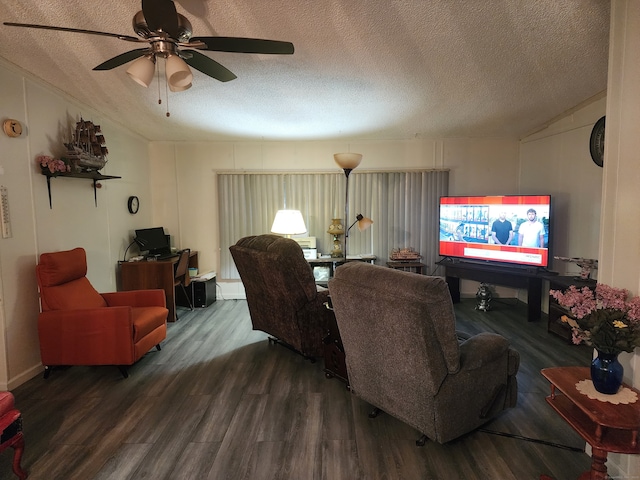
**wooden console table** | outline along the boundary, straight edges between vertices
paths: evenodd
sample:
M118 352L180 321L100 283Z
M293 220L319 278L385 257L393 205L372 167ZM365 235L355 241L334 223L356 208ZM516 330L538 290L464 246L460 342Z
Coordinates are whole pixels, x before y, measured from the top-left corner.
M324 257L316 259L307 259L307 262L311 265L312 269L315 267L327 267L329 270L329 279L333 277L337 267L347 262L356 261L366 262L374 264L377 257L374 255L357 255L346 259L343 257ZM324 286L328 284L328 279L325 281L316 281L317 284Z
M168 318L169 323L176 321L176 309L174 279L174 266L179 257L177 256L168 260L125 262L120 262L120 276L122 290L159 289L163 289L165 292L167 307L169 311ZM189 268L198 268L198 251L191 251L189 262Z
M640 447L638 435L640 430L640 391L623 384L638 394L639 398L635 403L625 404L614 404L590 398L577 390L576 385L580 380L590 379L590 369L586 367L557 367L544 369L540 372L551 384L551 394L545 400L592 448L592 459L591 470L580 475L579 480L608 480L606 464L608 452L627 454L640 454ZM542 475L539 480L551 480L548 476Z
M416 273L422 275L423 273L423 269L426 268L426 265L418 261L394 261L390 260L386 263L387 267L403 271L407 271Z
M560 336L572 344L572 333L570 327L560 319L565 315L570 317L571 313L567 308L560 306L556 300L549 294L548 315L548 322L547 331ZM594 280L582 280L573 276L552 276L548 278L551 290L559 290L564 291L572 285L579 289L585 286L595 288L597 282Z
M527 303L527 321L538 321L541 317L542 285L542 281L546 279L551 275L548 271L540 272L534 269L506 267L486 264L480 264L468 262L444 260L438 263L445 267L445 277L454 303L458 303L460 299L460 278L509 287L526 289L528 294Z

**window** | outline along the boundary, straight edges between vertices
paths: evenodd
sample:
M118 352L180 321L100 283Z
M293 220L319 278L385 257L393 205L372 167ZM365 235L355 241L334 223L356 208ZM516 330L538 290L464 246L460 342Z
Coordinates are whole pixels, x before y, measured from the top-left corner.
M276 211L283 208L301 210L309 232L304 236L316 236L318 252L330 252L332 238L326 231L333 218L341 218L346 226L351 225L359 212L375 222L371 228L363 232L352 229L349 236L348 254L375 254L378 259L377 263L384 265L392 248L412 247L421 253L424 262L429 268L438 258L438 197L448 194L448 171L440 170L404 172L353 172L349 178L349 218L344 220L345 178L343 173L218 173L221 261L219 274L221 279L240 279L227 248L243 237L269 233Z

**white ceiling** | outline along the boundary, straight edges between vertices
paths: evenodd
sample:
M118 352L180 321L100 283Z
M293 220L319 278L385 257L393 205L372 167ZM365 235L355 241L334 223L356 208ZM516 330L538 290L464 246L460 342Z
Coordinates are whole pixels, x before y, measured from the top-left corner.
M184 92L168 94L169 119L163 77L146 89L133 82L126 74L127 65L108 71L92 71L95 66L116 55L142 46L110 37L0 26L1 56L150 140L196 141L230 139L303 140L334 138L375 138L521 136L606 89L610 1L601 0L175 0L177 10L191 21L195 36L237 36L292 41L296 52L289 56L205 52L237 75L237 79L223 84L194 70L193 88ZM141 6L140 0L1 0L0 21L42 24L102 31L135 36L130 22Z

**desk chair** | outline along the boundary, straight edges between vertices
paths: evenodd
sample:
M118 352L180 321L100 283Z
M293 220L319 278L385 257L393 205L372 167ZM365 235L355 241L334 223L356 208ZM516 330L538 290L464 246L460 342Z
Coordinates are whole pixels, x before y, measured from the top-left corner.
M186 289L186 288L190 283L190 278L188 274L188 267L190 255L190 249L184 249L179 252L179 258L175 265L174 276L174 288L180 288L187 300L190 310L193 310L193 304L191 298Z

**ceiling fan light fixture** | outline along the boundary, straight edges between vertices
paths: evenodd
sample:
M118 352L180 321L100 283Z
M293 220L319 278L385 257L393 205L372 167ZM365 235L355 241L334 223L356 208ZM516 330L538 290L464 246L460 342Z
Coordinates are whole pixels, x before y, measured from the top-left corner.
M173 86L170 83L169 86L169 90L172 92L179 92L187 90L192 87L192 83L189 83L189 84L183 87Z
M192 82L193 76L186 62L176 55L168 55L166 62L166 75L169 86L176 89L186 89ZM174 91L181 91L179 90L171 90Z
M153 78L155 70L155 58L151 55L146 55L139 58L134 62L131 65L126 72L135 82L145 87L149 86Z

